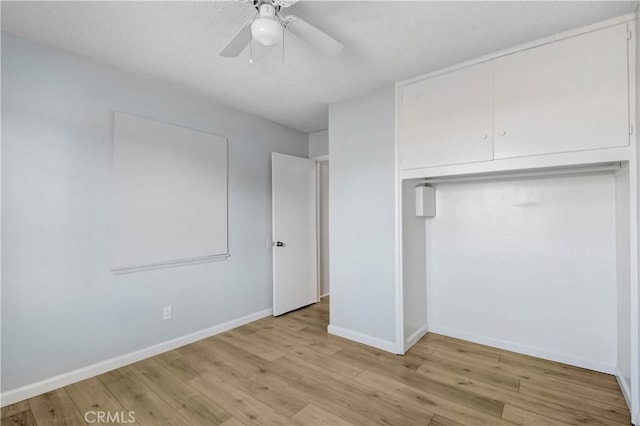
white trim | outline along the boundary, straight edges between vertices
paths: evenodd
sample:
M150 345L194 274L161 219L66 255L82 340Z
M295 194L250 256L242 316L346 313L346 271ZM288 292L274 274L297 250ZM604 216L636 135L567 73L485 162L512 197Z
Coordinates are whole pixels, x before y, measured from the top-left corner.
M117 266L111 267L111 271L115 274L120 274L144 271L159 269L177 266L185 266L193 264L221 261L230 257L230 254L226 253L225 254L213 255L193 258L172 260L150 264L127 266Z
M394 231L395 253L395 300L396 322L396 347L395 352L399 354L405 354L404 321L404 294L403 271L403 247L402 198L401 153L400 140L401 116L399 106L401 102L401 92L396 84L394 92L394 176L395 197L394 216L395 227Z
M631 411L631 393L630 386L624 378L619 368L615 367L615 376L620 387L626 403Z
M630 370L631 378L631 405L630 410L636 426L640 426L640 332L639 328L640 322L640 309L638 305L640 301L639 274L639 255L638 251L639 237L638 223L640 211L639 187L640 137L638 130L638 85L638 34L640 17L636 16L632 26L632 36L629 41L630 57L629 69L631 94L630 101L630 109L631 119L634 124L635 132L630 144L632 153L629 163L630 245L630 317L631 325L630 329L631 345L631 366Z
M638 197L639 185L638 179L639 169L638 160L633 160L629 162L629 177L630 239L630 321L631 371L631 405L630 409L633 414L635 410L636 416L640 416L640 332L639 328L640 318L640 307L638 306L640 298L639 278L640 274L638 262L639 255L638 250L638 230L639 209L638 204L640 200ZM640 426L640 421L635 425ZM639 148L634 147L635 151Z
M433 185L445 183L471 182L513 179L545 177L554 177L572 175L612 174L614 176L620 173L624 169L619 161L614 163L605 165L583 166L555 168L533 169L529 171L524 171L508 173L503 173L499 172L456 176L428 178L419 183L426 185Z
M582 27L540 39L496 52L460 63L412 78L405 80L396 83L396 88L400 88L406 85L411 84L416 82L480 63L490 61L505 56L551 43L613 26L634 20L635 16L632 12L621 16Z
M330 295L329 291L328 293L327 293L320 295L320 299L321 299Z
M311 157L309 158L315 160L318 162L322 162L329 161L329 156L327 153L326 155L322 155Z
M472 174L506 172L517 172L535 169L584 166L624 161L629 161L633 156L633 152L630 146L579 151L536 155L467 163L401 170L400 174L402 179L428 178L446 176L452 176Z
M419 329L410 336L408 338L404 346L405 352L407 351L414 345L425 335L429 332L427 325L425 324L424 326Z
M397 353L396 350L397 347L396 342L380 339L363 333L339 327L330 324L327 330L329 334L348 339L392 353Z
M261 311L183 336L100 362L15 389L4 392L0 395L0 403L2 407L75 383L136 362L206 338L272 315L272 308Z
M321 281L322 277L321 268L322 268L321 255L321 202L320 198L321 194L321 165L316 158L315 171L315 179L316 183L315 187L316 209L315 215L316 247L316 275L317 301L319 301L322 297L320 293L322 285Z
M604 364L563 354L552 352L537 348L478 335L457 330L451 328L431 325L428 331L435 333L468 341L522 354L558 362L609 374L615 374L615 365Z

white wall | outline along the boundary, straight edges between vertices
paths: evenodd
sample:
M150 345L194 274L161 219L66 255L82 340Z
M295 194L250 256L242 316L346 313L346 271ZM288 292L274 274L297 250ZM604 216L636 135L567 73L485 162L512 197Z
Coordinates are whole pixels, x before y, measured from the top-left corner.
M394 87L388 87L354 100L329 105L329 149L331 158L330 193L330 255L331 269L330 332L388 349L394 351L396 338L395 297L395 215L394 100Z
M617 373L622 380L627 392L629 392L631 383L631 337L630 294L630 257L629 176L629 169L627 168L615 177L615 192L616 256L617 300Z
M635 240L632 244L631 255L637 261L632 263L630 276L631 286L631 297L636 299L631 305L630 314L632 323L631 328L631 407L632 422L635 418L635 426L640 425L640 303L640 283L638 265L640 265L640 251L637 246L640 241L640 224L637 219L635 223ZM631 214L640 220L639 214L640 210L640 132L635 131L635 162L630 161L630 200L631 206L635 201L635 208L631 208ZM640 121L640 31L640 4L635 9L636 16L635 23L635 87L636 91L635 98L636 130ZM633 232L633 222L631 228Z
M320 280L320 296L328 295L330 292L330 262L329 247L330 243L329 226L329 183L330 167L328 162L319 162L319 201L320 221L319 244L320 248L319 252L320 262L319 272Z
M419 180L404 180L402 184L402 266L403 300L403 328L405 347L405 351L427 332L427 314L428 310L427 301L426 268L426 237L425 233L426 217L416 217L415 187Z
M436 189L437 216L427 220L427 265L429 330L602 371L613 372L616 362L616 288L615 195L614 180L611 175L588 176L439 185Z
M139 78L120 70L2 33L2 131L3 153L2 184L2 388L3 392L272 307L271 254L265 243L271 233L270 152L274 151L307 156L307 135L226 107L155 80ZM225 261L113 276L109 270L109 169L114 109L223 136L229 138L229 246L231 257ZM173 305L173 321L162 321L162 306Z
M329 155L329 149L328 130L324 130L322 131L314 132L309 134L308 138L309 150L309 158L315 158Z

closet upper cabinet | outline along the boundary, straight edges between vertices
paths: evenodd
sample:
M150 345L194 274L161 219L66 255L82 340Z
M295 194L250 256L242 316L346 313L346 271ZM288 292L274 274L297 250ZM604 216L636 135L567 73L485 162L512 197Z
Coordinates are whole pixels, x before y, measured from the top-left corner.
M627 24L622 24L512 54L494 60L494 155L495 159L623 146L629 145L629 102Z
M401 92L399 125L402 169L407 169L490 160L493 158L492 101L492 63L479 64L423 80L403 87Z

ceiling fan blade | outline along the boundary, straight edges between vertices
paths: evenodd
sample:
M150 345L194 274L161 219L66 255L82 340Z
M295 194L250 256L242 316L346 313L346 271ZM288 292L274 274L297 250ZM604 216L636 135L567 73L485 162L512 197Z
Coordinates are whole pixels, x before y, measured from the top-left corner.
M251 37L251 32L250 25L252 20L246 22L240 30L223 49L220 53L221 56L226 57L237 57L245 48L249 44Z
M285 19L286 29L305 41L310 45L328 55L333 56L338 54L345 48L342 44L322 31L296 16L290 15Z

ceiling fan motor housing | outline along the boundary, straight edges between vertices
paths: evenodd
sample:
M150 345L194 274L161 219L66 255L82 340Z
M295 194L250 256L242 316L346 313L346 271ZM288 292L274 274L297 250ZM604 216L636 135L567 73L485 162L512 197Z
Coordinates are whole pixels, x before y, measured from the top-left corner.
M276 13L276 9L274 5L270 3L266 2L259 4L259 11L260 17L275 17Z

